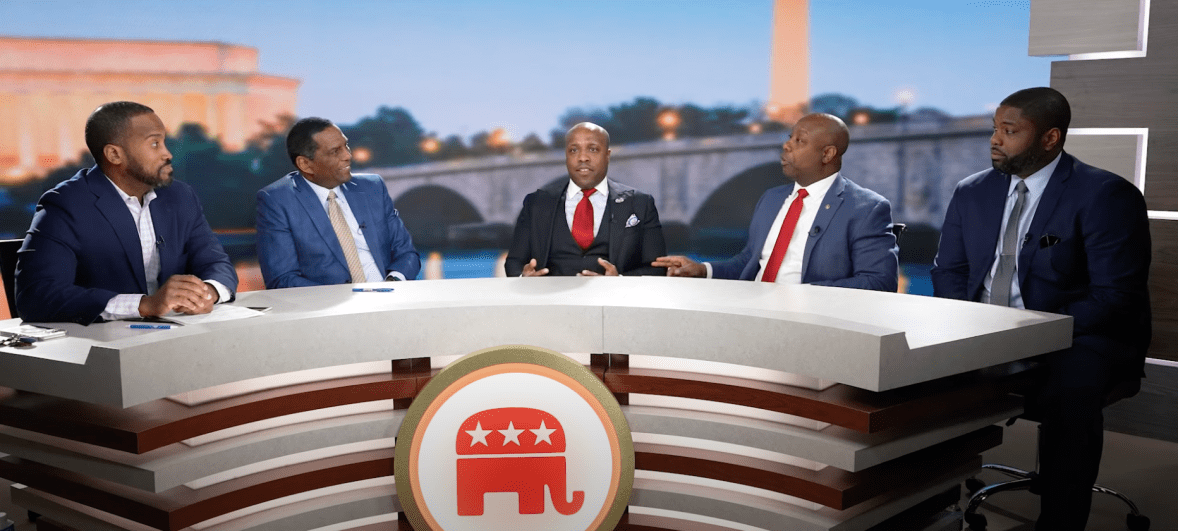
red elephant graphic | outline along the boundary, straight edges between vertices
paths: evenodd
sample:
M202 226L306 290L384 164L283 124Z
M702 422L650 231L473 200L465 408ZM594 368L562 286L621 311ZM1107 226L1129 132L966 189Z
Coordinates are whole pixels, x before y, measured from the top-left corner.
M457 513L461 516L476 516L484 514L484 494L490 492L518 492L519 514L542 514L545 508L545 485L549 488L555 509L562 515L571 515L580 510L584 501L584 491L572 492L571 501L565 502L566 476L566 461L564 455L539 455L544 454L559 454L565 451L565 433L560 423L553 415L541 410L529 408L496 408L482 411L471 416L462 423L456 438L457 464Z

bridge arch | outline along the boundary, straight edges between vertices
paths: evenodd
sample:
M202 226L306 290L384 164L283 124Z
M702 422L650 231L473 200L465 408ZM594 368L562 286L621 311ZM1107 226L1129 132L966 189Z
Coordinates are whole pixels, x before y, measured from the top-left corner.
M418 250L446 248L449 244L450 226L483 222L483 218L468 199L452 189L444 186L430 184L418 186L410 189L394 199L394 204L411 235Z
M691 247L701 254L719 256L732 256L740 251L747 240L749 223L758 200L767 189L786 183L778 161L753 166L737 174L721 184L704 200L692 218L689 228Z

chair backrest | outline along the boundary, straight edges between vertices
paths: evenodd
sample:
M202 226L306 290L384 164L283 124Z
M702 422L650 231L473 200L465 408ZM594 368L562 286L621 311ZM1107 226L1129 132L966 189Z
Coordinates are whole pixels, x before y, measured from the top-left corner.
M18 317L16 306L16 298L14 288L14 277L17 259L17 252L23 243L23 239L10 239L8 240L0 240L0 278L2 278L4 290L6 297L9 310L12 317Z
M898 245L902 236L906 229L906 223L893 223L890 229L894 235L896 239Z

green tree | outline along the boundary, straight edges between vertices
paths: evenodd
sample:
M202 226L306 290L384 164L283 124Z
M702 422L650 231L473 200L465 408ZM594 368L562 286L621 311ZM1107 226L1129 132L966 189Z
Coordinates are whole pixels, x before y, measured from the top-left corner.
M400 107L392 108L382 105L374 116L363 118L355 124L341 127L353 150L366 147L371 155L367 162L353 161L353 167L389 167L424 162L426 158L420 147L425 132L408 111Z
M680 124L676 134L681 137L704 137L745 134L749 131L745 122L750 114L750 110L727 106L723 106L711 108L701 108L690 103L677 109L680 119Z

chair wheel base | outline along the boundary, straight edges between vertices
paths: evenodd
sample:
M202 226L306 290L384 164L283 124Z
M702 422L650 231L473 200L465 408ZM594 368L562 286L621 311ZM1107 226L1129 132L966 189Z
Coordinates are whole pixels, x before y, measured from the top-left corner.
M985 529L987 525L987 521L985 516L977 513L964 513L964 520L969 529L972 529L980 531Z
M1148 531L1150 527L1150 522L1149 518L1143 515L1131 513L1127 515L1126 520L1127 528L1131 531Z
M976 478L969 478L964 482L965 487L969 493L971 495L975 493L985 487L986 483Z

